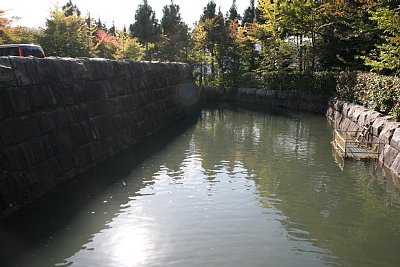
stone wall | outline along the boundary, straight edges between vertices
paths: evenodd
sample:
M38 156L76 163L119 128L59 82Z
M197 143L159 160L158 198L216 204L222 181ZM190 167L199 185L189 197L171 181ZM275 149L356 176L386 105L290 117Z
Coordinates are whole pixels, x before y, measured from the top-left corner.
M176 63L154 63L89 59L48 58L44 59L9 57L0 57L0 213L4 214L39 197L60 184L82 173L141 139L169 125L181 117L196 104L199 97L198 90L192 80L191 71L188 65Z
M372 111L362 106L335 98L329 102L329 108L326 115L334 122L336 128L337 128L349 131L358 131L364 129L362 128L371 126L369 131L371 139L378 140L383 143L379 148L381 153L379 160L383 165L389 169L398 177L400 177L400 123L395 121L387 116L375 111Z
M204 87L202 90L202 100L206 102L225 102L248 103L272 107L281 107L290 109L308 111L323 114L325 113L328 107L329 96L325 95L306 92L280 91L261 88L231 88L209 87Z

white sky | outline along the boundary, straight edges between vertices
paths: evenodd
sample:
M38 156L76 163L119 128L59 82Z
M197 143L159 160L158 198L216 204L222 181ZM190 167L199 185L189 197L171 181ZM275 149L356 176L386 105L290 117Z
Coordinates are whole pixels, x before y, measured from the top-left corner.
M73 4L76 4L84 17L90 11L91 16L96 19L100 17L102 22L107 24L107 27L111 27L113 20L117 27L130 26L128 25L134 22L134 17L137 6L143 2L142 0L72 0ZM17 24L29 27L44 27L46 19L49 17L49 11L58 5L63 7L69 0L0 0L0 9L6 10L6 17L10 18L13 16L21 17ZM194 22L199 20L201 13L209 0L174 0L174 3L180 6L181 15L184 21L191 27ZM162 16L162 8L166 5L170 3L170 0L148 0L149 4L156 13L156 17L160 20ZM232 0L213 0L217 5L217 12L220 6L224 16L232 4ZM236 3L239 13L243 16L243 12L249 5L251 0L237 0Z

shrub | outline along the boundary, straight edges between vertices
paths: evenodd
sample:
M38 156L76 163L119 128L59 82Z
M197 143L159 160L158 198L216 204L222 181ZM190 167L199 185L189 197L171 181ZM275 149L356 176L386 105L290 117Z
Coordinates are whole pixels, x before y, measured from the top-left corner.
M299 91L319 93L330 95L336 94L336 80L335 73L331 72L325 72L305 73L295 72L275 71L261 74L260 81L262 86L268 89L275 90L282 90Z
M400 98L400 78L391 76L385 76L369 72L342 72L337 75L337 91L340 97L346 100L360 104L374 110L390 115L394 118L400 118L400 108L399 104Z

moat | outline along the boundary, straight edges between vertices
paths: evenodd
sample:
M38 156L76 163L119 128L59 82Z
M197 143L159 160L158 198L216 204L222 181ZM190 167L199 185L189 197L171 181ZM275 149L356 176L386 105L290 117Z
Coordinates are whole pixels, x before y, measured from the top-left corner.
M252 266L398 266L400 259L400 190L375 162L347 160L343 169L333 154L331 146L332 130L323 116L277 109L253 111L236 107L214 108L206 109L149 138L114 157L36 203L0 221L1 250L0 261L6 266Z

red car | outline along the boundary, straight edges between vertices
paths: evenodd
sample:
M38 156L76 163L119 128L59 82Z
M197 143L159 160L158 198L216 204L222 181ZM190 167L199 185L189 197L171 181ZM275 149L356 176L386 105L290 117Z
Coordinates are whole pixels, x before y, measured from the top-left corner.
M23 57L32 56L40 58L44 58L45 56L44 52L41 46L32 44L9 44L5 45L0 45L0 56L19 56Z

